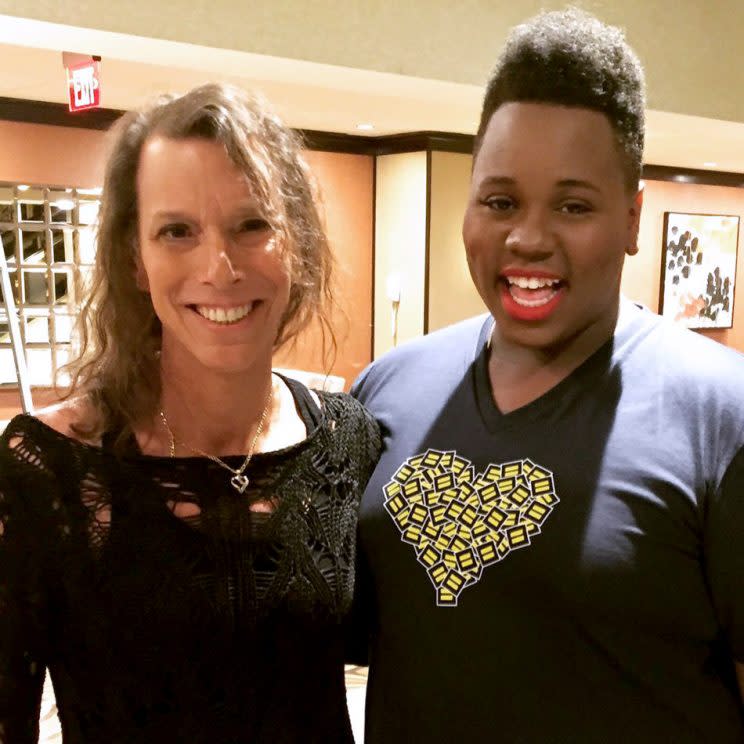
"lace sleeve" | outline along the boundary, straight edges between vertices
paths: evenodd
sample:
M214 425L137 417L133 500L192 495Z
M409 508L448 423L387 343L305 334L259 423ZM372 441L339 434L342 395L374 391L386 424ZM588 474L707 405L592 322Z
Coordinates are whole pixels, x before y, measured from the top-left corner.
M43 531L31 489L39 487L33 463L29 461L23 436L12 436L7 433L0 441L0 744L25 744L37 741L39 710L45 667L44 639L46 635L46 595L43 578L46 548Z
M377 464L382 450L382 434L379 424L370 412L357 400L346 393L343 398L347 408L349 418L350 438L354 443L353 452L353 457L359 470L360 484L363 491Z
M374 615L371 596L369 573L365 559L357 543L355 559L354 591L351 609L346 619L345 632L345 655L347 663L362 666L368 665L368 648L371 619ZM362 446L360 452L360 485L363 492L376 466L382 450L382 434L379 425L370 412L357 402L361 415L361 426L360 424Z

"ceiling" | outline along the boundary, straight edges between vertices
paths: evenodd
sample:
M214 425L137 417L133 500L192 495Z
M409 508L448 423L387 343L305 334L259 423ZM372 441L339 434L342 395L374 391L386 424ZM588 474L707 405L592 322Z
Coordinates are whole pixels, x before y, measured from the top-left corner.
M65 26L0 15L0 58L4 70L13 72L0 77L0 96L59 102L66 102L66 85L61 50L102 54L103 105L110 108L131 109L159 92L185 90L204 81L224 80L263 91L292 127L372 136L415 131L436 131L474 133L483 89L477 86L323 64ZM645 161L651 164L744 173L744 124L649 110ZM373 124L373 130L358 131L358 124Z

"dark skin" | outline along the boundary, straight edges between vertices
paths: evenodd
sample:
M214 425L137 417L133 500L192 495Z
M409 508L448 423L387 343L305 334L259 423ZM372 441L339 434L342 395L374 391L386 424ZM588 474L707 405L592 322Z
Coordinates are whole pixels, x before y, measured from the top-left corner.
M587 110L531 103L511 103L498 108L491 120L474 164L470 197L462 230L473 281L496 321L489 366L495 402L502 412L508 412L532 402L565 378L612 335L618 318L621 273L625 255L635 253L642 192L628 193L621 156L608 120L602 114ZM533 290L521 289L510 284L514 274L523 282L551 281L554 285ZM541 315L541 302L551 311Z

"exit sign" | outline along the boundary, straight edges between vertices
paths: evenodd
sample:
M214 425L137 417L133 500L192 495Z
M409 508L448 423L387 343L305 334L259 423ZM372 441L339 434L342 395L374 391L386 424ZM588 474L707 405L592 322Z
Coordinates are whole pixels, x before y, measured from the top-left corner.
M101 100L100 62L92 60L67 67L67 74L69 98L69 111L74 112L99 107Z

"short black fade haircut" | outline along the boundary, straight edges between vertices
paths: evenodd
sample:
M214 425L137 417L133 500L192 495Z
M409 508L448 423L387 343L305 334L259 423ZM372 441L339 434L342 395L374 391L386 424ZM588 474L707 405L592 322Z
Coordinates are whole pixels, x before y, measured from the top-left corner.
M631 191L637 189L641 173L644 141L645 86L643 69L637 56L628 44L621 30L603 23L593 16L576 8L542 13L512 29L487 84L474 151L477 155L484 134L493 114L501 105L511 102L534 102L589 109L605 114L614 131L625 162L626 184Z

